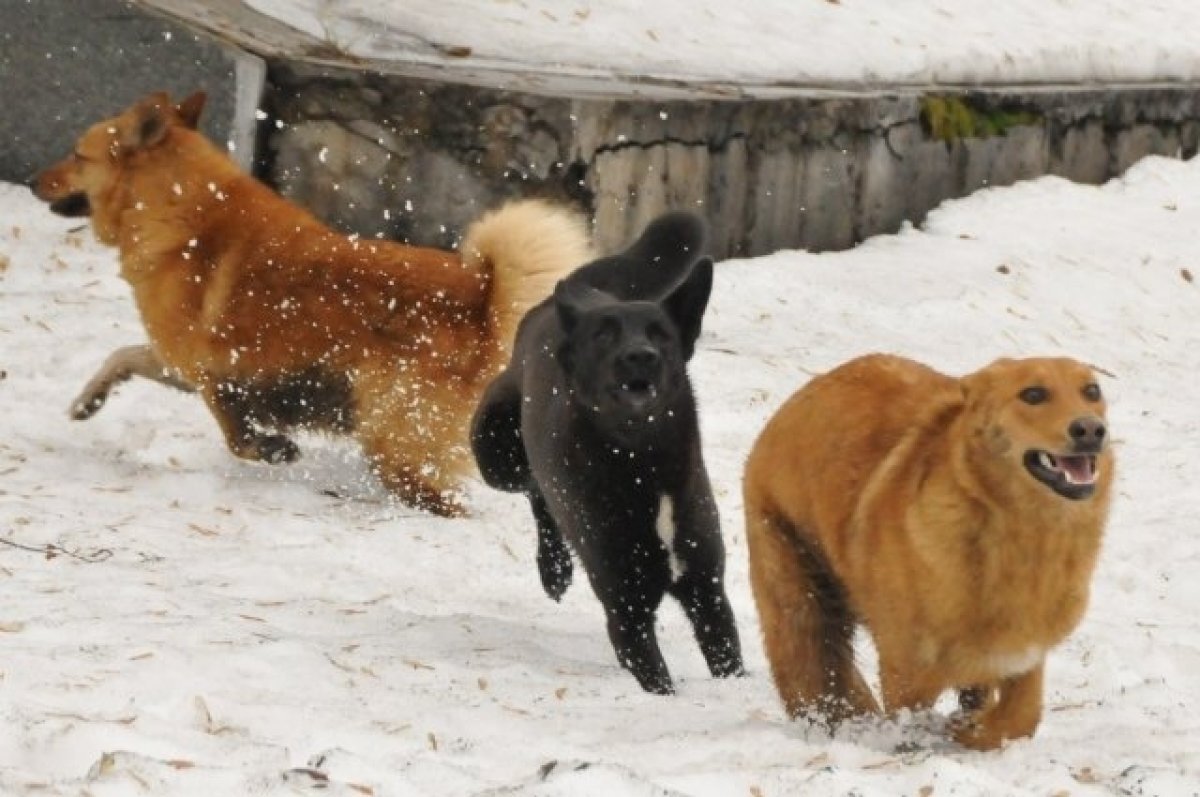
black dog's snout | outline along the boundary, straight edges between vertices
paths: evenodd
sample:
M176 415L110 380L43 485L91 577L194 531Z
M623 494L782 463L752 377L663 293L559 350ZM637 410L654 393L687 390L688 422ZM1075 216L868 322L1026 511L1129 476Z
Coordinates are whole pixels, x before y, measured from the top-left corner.
M661 357L657 349L647 344L626 350L621 356L622 362L631 368L643 371L651 370L657 367L660 361Z
M35 172L27 178L24 182L25 186L31 190L36 192L39 176L39 174Z
M1102 444L1106 433L1106 427L1102 419L1092 416L1085 416L1073 420L1068 427L1068 433L1077 446L1084 446L1097 447Z

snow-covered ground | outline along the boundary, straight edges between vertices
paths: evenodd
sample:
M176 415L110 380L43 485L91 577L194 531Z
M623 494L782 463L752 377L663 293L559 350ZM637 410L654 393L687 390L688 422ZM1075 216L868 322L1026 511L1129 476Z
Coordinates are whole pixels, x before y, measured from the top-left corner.
M748 658L749 676L729 683L710 680L678 609L662 611L660 639L681 691L669 698L644 695L613 659L598 603L580 582L559 606L543 596L536 574L532 522L520 498L475 488L472 519L438 520L391 504L368 478L353 446L306 438L302 462L281 468L239 462L225 451L213 422L196 398L144 383L129 384L90 422L68 421L68 401L110 349L143 339L111 251L99 248L80 222L54 218L20 187L0 185L0 537L35 549L50 544L83 556L47 556L0 544L0 795L257 794L489 795L1195 795L1200 791L1200 487L1196 482L1200 398L1200 163L1150 159L1099 189L1046 178L948 203L923 224L837 254L787 253L721 265L695 367L706 447L729 548L729 586ZM872 349L904 353L951 372L969 371L1000 355L1071 354L1101 367L1119 454L1118 494L1087 617L1075 634L1050 656L1045 721L1036 737L988 754L966 752L920 734L913 723L860 725L835 736L785 720L767 673L748 584L739 487L743 456L768 415L810 375Z
M1192 0L779 0L439 0L435 2L381 2L377 0L242 0L251 7L354 56L429 64L453 63L508 69L552 70L556 75L623 76L749 84L1006 84L1108 81L1138 82L1200 79L1200 49L1196 45L1200 5Z

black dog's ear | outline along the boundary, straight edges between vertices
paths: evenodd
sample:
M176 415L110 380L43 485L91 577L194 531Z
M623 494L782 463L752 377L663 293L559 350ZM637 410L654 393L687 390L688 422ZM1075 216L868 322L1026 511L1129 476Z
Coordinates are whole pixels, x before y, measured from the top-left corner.
M563 280L557 284L554 293L554 302L560 323L564 331L570 334L577 324L580 315L588 310L599 306L611 298L601 291L578 281Z
M705 245L707 237L706 225L701 218L689 212L676 211L661 215L649 224L638 239L625 251L624 256L644 263L685 265L698 258Z
M679 329L685 361L693 356L695 343L700 333L703 316L711 293L713 280L713 262L711 258L705 257L695 263L687 276L662 300L661 305Z

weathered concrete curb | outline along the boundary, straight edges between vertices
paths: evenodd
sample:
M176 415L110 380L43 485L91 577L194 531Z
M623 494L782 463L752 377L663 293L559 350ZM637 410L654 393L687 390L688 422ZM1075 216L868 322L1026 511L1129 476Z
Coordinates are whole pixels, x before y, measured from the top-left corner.
M506 197L531 193L575 199L592 213L600 245L615 250L636 235L648 220L666 209L689 208L709 217L716 256L757 255L785 248L844 249L871 235L895 231L905 220L918 222L942 200L1050 173L1094 185L1120 173L1144 155L1191 156L1200 144L1200 87L1087 88L831 98L661 100L554 97L276 62L269 71L267 101L279 127L269 135L265 176L286 193L347 230L445 245L473 217Z
M592 214L599 243L608 250L622 247L650 218L667 209L690 208L708 217L713 230L712 251L719 257L762 254L784 248L839 249L921 218L938 203L980 189L1047 174L1100 184L1145 155L1192 156L1200 145L1200 85L952 87L840 87L685 85L675 82L481 69L465 58L438 65L356 59L231 0L47 0L29 5L20 0L0 0L0 14L15 3L61 28L51 39L27 18L2 34L8 60L30 86L0 84L0 100L14 109L0 117L0 178L21 179L35 166L58 157L81 127L154 88L168 88L181 94L206 86L213 95L206 129L218 140L236 139L236 153L247 163L261 85L261 114L254 169L284 193L346 231L448 247L472 219L507 197L535 194L570 198ZM53 70L37 60L51 51Z

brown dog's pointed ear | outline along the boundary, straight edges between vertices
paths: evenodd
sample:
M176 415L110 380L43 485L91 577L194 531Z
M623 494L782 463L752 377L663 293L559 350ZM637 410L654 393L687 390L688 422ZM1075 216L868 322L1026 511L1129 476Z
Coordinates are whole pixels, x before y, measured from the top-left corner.
M169 124L168 113L172 106L169 96L166 92L157 92L144 99L134 107L130 126L122 131L120 144L131 151L154 146L165 137Z
M176 106L176 111L182 124L191 129L197 129L200 117L206 104L207 96L205 91L201 90L195 92Z

